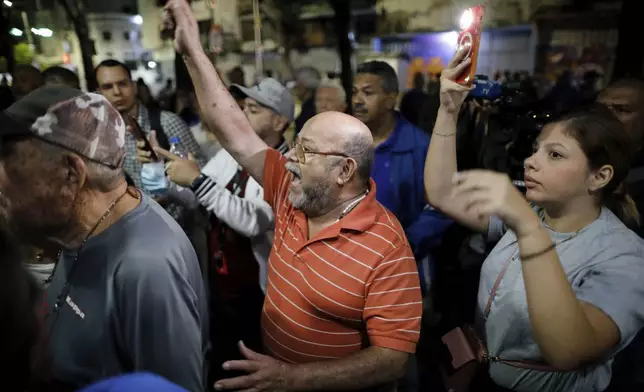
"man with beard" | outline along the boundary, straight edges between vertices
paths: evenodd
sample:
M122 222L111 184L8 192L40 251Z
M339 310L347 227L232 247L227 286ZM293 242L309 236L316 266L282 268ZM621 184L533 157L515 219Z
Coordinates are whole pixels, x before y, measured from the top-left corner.
M108 376L133 371L151 371L193 391L203 390L204 353L207 346L207 307L202 278L194 250L180 227L159 205L126 184L122 167L125 151L125 125L120 115L101 95L83 92L63 86L47 86L33 92L3 112L0 151L0 208L21 238L43 248L53 244L62 248L41 308L46 338L46 350L39 362L49 373L42 391L71 391Z
M218 381L214 387L219 390L301 391L306 390L355 390L378 387L388 387L404 373L409 355L416 351L422 310L418 276L414 259L402 229L396 218L375 199L375 184L369 177L373 161L373 140L367 127L353 117L337 112L322 113L307 122L286 157L262 141L228 92L201 46L197 22L186 0L170 0L165 8L164 29L175 30L175 49L182 54L194 83L205 120L222 145L264 188L265 199L276 215L275 236L268 267L268 284L262 317L262 326L265 355L250 350L240 343L240 350L246 360L224 362L224 369L242 371L249 375Z
M370 130L374 140L375 152L375 161L371 175L378 187L377 200L393 212L402 224L415 256L420 265L424 283L429 283L432 251L441 243L444 232L453 222L427 204L423 179L425 159L429 145L429 136L398 113L395 109L398 93L398 80L394 69L385 62L371 61L360 65L354 80L353 99L354 116L364 123Z

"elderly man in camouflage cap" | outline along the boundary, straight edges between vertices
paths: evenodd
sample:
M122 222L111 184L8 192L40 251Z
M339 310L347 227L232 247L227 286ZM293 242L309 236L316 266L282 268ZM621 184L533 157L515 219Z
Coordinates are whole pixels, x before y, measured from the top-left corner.
M158 374L192 391L204 390L203 363L206 348L207 314L206 296L196 255L182 229L160 206L137 190L127 186L122 169L126 126L120 115L103 96L60 86L50 86L35 90L0 114L0 211L25 241L43 247L52 244L62 248L41 308L47 340L43 365L50 373L43 390L75 390L99 379L126 372L147 371Z

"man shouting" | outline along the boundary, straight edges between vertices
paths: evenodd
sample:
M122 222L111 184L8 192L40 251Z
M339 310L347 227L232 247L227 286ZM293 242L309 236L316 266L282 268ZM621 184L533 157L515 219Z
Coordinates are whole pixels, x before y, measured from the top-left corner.
M175 49L183 55L195 87L203 118L224 148L264 189L264 198L274 211L276 219L274 241L268 264L268 282L262 317L262 329L265 355L253 352L240 343L240 348L246 360L224 362L224 369L246 371L247 375L217 382L214 388L252 391L353 390L389 386L404 373L409 355L415 352L420 329L421 295L416 264L403 230L394 215L377 202L375 184L370 178L374 157L373 140L369 129L356 118L337 112L322 113L307 122L287 155L283 156L260 139L219 78L211 62L202 49L196 20L186 0L170 0L165 9L164 28L175 29Z

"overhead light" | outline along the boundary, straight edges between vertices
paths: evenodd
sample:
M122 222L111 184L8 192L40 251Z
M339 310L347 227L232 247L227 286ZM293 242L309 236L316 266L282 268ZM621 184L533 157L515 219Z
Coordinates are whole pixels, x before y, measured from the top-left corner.
M8 7L12 7L13 3L12 2L8 0L4 0L3 3L4 5Z
M53 31L51 29L45 28L31 28L32 33L33 33L36 35L43 37L50 37L53 35Z
M19 37L23 35L23 31L19 29L15 28L11 28L9 32L12 36Z
M156 68L157 64L157 63L153 61L149 61L147 64L150 69L152 69Z
M133 23L138 25L142 25L143 21L143 19L141 15L136 15L132 17L132 21Z

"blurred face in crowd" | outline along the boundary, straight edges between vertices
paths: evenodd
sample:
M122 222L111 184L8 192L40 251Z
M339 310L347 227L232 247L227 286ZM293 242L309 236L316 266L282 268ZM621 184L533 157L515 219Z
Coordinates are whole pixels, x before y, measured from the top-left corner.
M287 122L283 117L277 114L271 109L260 104L252 98L247 97L244 102L244 113L252 127L259 137L265 140L276 133L278 133L286 126Z
M32 66L20 66L15 69L11 88L13 96L16 100L21 98L43 85L44 82L43 77L39 70L38 70Z
M97 70L97 80L99 91L102 95L106 97L111 104L122 114L130 112L135 107L137 91L136 84L132 81L127 72L123 67L117 66L112 67L102 66Z
M397 93L388 93L383 90L383 80L380 76L372 74L362 73L356 76L354 81L352 95L352 100L354 116L366 124L373 124L384 118L384 116L392 111L395 107L397 97Z
M619 119L624 125L627 131L631 136L641 147L644 142L644 93L636 88L632 87L612 87L608 86L598 97L598 101L608 107Z
M339 88L335 87L319 87L316 91L315 103L315 107L318 114L324 112L333 111L344 112L346 109L346 103L342 96L342 92Z
M543 207L562 204L583 197L587 197L592 187L591 183L593 175L590 170L587 157L577 140L572 136L565 123L560 122L546 125L534 145L533 154L525 162L525 179L527 191L526 195L527 199Z
M4 141L0 149L0 214L10 223L18 235L30 241L41 238L60 233L68 226L75 210L74 206L77 202L79 177L74 165L70 165L70 154L61 154L56 159L44 153L43 148L46 143L33 138ZM48 144L46 148L56 148Z

